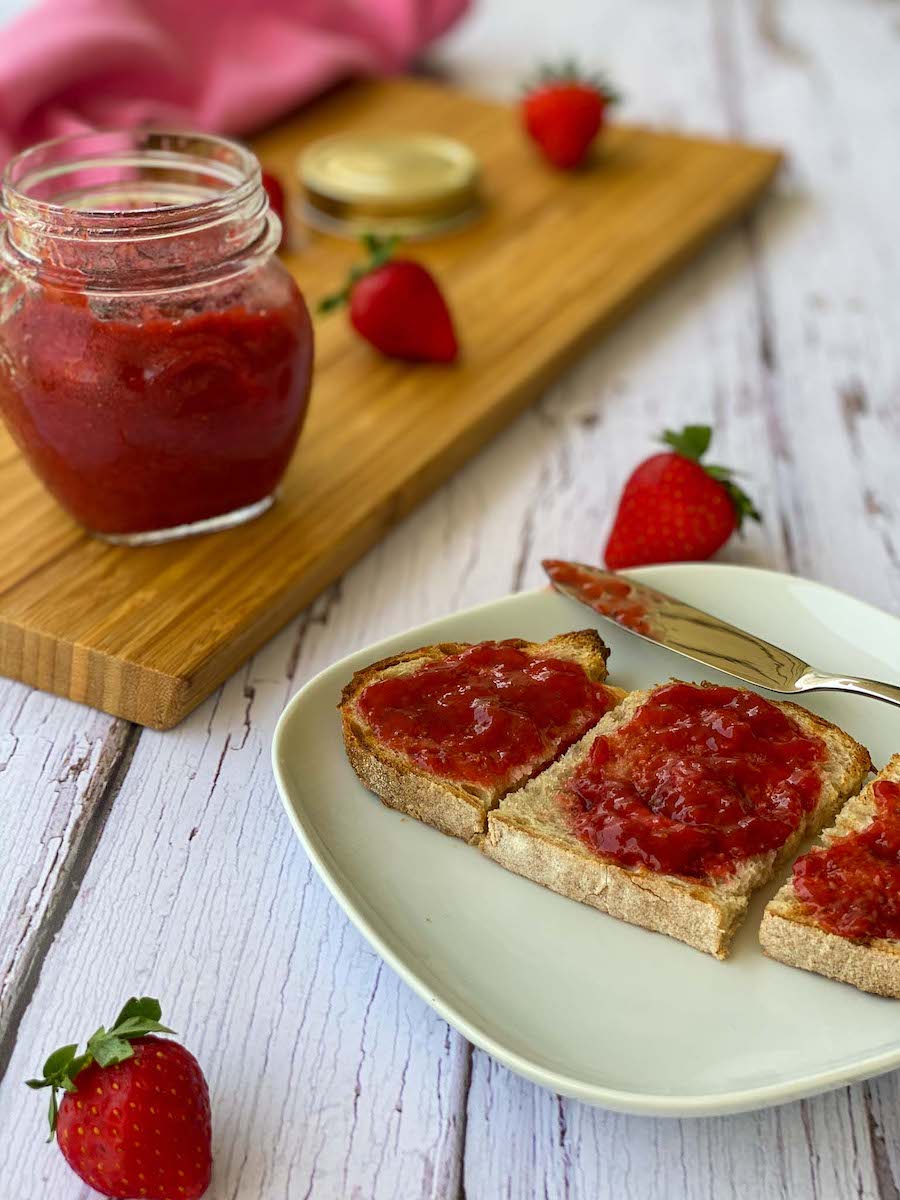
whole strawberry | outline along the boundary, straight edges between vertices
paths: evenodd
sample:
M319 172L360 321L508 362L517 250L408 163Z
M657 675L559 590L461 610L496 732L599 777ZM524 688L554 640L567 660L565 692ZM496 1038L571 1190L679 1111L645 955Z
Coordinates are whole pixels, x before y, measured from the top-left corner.
M574 169L584 162L594 140L603 127L608 107L618 102L618 97L602 78L581 75L575 64L568 62L559 67L545 67L527 88L522 103L523 120L527 132L551 164L562 169Z
M211 1169L211 1132L208 1088L197 1060L177 1042L151 1035L173 1032L158 1022L162 1012L158 1000L145 997L129 999L109 1031L101 1027L88 1041L85 1052L78 1056L76 1044L63 1047L46 1059L42 1078L28 1081L30 1088L50 1087L50 1141L56 1133L63 1156L82 1180L103 1195L121 1200L199 1200L209 1185ZM57 1106L58 1089L66 1093Z
M349 302L350 321L358 333L384 355L405 361L450 363L458 357L458 345L450 311L433 276L419 263L409 259L392 257L397 241L368 235L362 240L369 254L368 261L352 270L347 283L341 291L323 300L318 307L319 313L326 313Z
M761 519L751 499L734 483L730 469L700 463L713 437L710 426L686 426L680 433L666 431L660 440L673 449L653 455L638 466L626 482L605 551L605 562L613 570L644 564L677 561L703 560L712 556L742 524L743 518Z

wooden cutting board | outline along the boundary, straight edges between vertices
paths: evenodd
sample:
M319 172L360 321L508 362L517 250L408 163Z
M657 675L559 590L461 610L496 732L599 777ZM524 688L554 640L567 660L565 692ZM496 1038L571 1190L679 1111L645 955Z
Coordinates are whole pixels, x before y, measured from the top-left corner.
M139 550L108 546L85 535L50 501L4 433L0 437L0 672L157 729L172 727L389 528L542 392L564 366L714 234L749 208L769 183L780 160L772 151L621 126L611 128L591 169L560 174L542 165L509 109L421 81L400 79L344 87L255 141L264 164L291 181L298 151L311 139L346 129L441 131L468 142L483 161L486 215L469 229L413 249L439 276L457 320L465 357L456 367L409 367L380 359L351 333L342 314L318 320L315 382L309 420L277 504L267 515L235 531ZM286 261L312 302L342 278L356 247L326 236L310 235Z

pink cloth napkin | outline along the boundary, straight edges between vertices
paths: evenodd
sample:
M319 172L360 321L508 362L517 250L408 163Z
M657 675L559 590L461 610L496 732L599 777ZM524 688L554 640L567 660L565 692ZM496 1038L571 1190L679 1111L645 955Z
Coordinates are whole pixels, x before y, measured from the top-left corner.
M3 30L0 60L0 159L37 140L88 127L121 128L149 122L187 124L206 130L240 134L262 126L345 76L396 72L409 63L426 44L446 30L468 5L468 0L46 0Z

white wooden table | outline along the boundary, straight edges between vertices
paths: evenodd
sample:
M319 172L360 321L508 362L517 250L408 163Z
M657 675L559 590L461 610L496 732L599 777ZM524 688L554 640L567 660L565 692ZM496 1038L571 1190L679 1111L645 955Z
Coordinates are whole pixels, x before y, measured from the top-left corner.
M628 97L623 115L657 124L781 143L792 159L775 198L755 219L721 242L589 356L523 418L288 628L173 733L154 733L8 682L0 682L0 1192L4 1200L62 1200L88 1195L43 1138L43 1103L21 1086L51 1048L91 1030L134 990L163 997L165 1015L203 1062L213 1093L215 1144L214 1200L489 1200L563 1197L716 1200L900 1197L900 1077L895 1075L787 1107L734 1118L668 1121L622 1117L560 1099L517 1078L465 1042L392 975L343 916L312 870L285 820L268 765L271 731L287 699L306 679L339 656L414 623L539 582L542 552L596 559L622 478L664 424L711 419L717 427L716 458L745 469L766 521L726 551L727 558L789 570L841 586L889 610L900 611L900 132L900 4L893 0L489 0L473 18L432 55L436 65L472 88L508 96L537 56L573 51L608 68Z

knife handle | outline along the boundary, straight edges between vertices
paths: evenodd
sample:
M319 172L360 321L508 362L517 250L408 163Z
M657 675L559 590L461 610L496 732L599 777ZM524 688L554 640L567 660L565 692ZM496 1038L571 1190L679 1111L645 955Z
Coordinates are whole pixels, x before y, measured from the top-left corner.
M865 696L900 706L900 687L879 681L862 678L830 675L810 668L794 685L796 691L802 692L820 690L846 692Z

